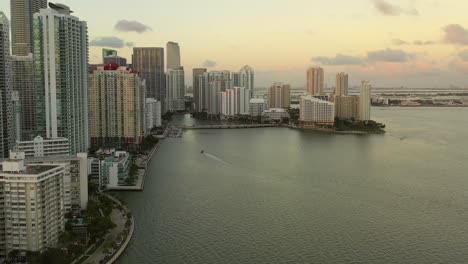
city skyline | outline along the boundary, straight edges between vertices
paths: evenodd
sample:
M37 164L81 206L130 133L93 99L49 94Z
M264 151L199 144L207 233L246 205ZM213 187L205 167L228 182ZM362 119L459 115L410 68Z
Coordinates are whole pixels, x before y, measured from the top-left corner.
M334 0L318 3L301 0L290 6L283 3L273 3L260 0L245 9L243 3L219 3L207 0L194 3L190 1L157 3L145 0L140 2L145 8L128 8L129 1L114 1L112 7L121 17L107 17L101 12L108 4L101 2L63 0L58 2L72 6L76 13L89 24L90 62L96 63L100 61L101 47L116 48L121 56L131 60L132 47L164 47L169 40L182 45L182 63L186 69L207 66L212 70L235 70L247 64L256 69L258 87L268 87L272 82L282 81L297 87L305 87L304 73L309 66L321 66L325 68L325 82L327 86L334 86L334 75L342 71L350 73L350 86L359 85L361 79L368 79L378 86L445 87L451 84L466 87L465 77L468 72L468 63L465 51L468 47L468 27L463 10L468 7L468 2L458 1L456 6L438 1L413 1L363 0L351 3ZM9 0L0 0L4 12L10 17ZM170 18L176 11L180 18L173 22ZM189 7L180 10L181 4ZM191 81L190 71L186 78ZM277 19L278 14L284 18Z

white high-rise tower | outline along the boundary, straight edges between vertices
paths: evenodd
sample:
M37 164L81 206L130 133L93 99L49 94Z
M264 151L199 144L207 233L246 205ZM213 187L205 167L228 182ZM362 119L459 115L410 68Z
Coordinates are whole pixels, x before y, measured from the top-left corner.
M362 81L360 92L359 114L359 119L365 121L371 120L371 91L372 87L369 81Z
M241 69L239 74L240 74L239 86L250 90L250 97L252 98L254 97L255 81L255 76L254 69L251 67L247 65Z
M68 6L49 3L50 9L43 9L38 13L34 15L34 34L35 43L34 50L35 76L36 116L36 134L48 138L64 137L68 139L70 144L70 153L75 154L81 152L86 152L89 146L88 123L88 104L87 100L88 82L88 48L87 23L70 14L73 13Z

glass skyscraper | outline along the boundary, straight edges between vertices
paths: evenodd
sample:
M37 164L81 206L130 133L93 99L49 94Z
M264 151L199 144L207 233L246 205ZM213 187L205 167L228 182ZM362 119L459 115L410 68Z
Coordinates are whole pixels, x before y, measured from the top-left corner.
M89 144L88 133L88 106L87 99L88 49L87 24L71 14L70 8L64 5L50 4L51 8L41 10L41 12L34 15L34 30L35 48L34 52L35 74L36 120L36 134L46 138L52 138L63 137L69 140L71 154L86 152Z

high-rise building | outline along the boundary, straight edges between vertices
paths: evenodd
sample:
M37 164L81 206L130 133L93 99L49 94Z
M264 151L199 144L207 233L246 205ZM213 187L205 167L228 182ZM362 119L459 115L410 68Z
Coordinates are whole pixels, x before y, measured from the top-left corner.
M290 85L288 85L281 83L275 83L269 88L268 97L268 107L271 108L286 108L290 107Z
M36 112L35 105L34 82L33 56L31 52L28 56L11 56L12 87L14 91L18 91L19 95L19 103L21 107L20 118L21 136L16 140L30 140L34 137L35 123L35 116Z
M146 127L148 131L155 127L161 127L162 123L161 118L161 103L155 99L153 98L147 98L146 101Z
M307 90L310 95L323 95L324 93L324 72L323 68L317 67L312 67L307 70Z
M173 69L177 69L181 67L181 61L180 48L178 43L172 42L168 42L166 46L167 57L167 70Z
M207 72L207 68L194 68L193 71L193 82L192 87L193 85L194 103L194 112L202 112L203 110L203 92L201 88L200 90L200 76L202 76Z
M126 58L115 55L112 55L104 57L104 65L112 63L115 63L121 66L127 67L127 60Z
M25 160L24 153L16 153L12 152L10 159L3 161L0 171L0 199L6 206L0 207L0 213L3 217L0 221L0 237L2 237L0 244L0 255L4 256L14 250L23 251L42 252L48 248L56 246L59 240L59 236L65 231L64 211L64 202L65 192L64 188L65 164L31 164L25 165Z
M316 98L312 96L308 95L309 96L301 96L300 101L300 118L299 116L300 125L304 127L309 127L317 125L333 125L335 118L335 108L334 103Z
M264 111L267 110L267 106L265 100L262 98L252 98L250 101L249 111L251 116L261 116Z
M9 22L4 13L0 11L0 158L5 158L9 157L9 149L12 147L14 139L13 123L13 111L11 98L12 92L11 67L10 53Z
M249 115L250 97L250 91L242 87L235 87L220 93L221 101L221 114L224 116Z
M371 120L371 93L372 87L369 81L362 81L361 87L360 90L359 112L359 119L365 121Z
M168 69L167 74L167 80L166 82L167 86L167 90L168 110L172 112L177 111L181 111L185 110L185 76L183 66L178 68L174 68Z
M229 89L233 88L233 83L231 79L231 75L229 71L214 71L206 74L205 78L200 85L202 90L206 90L206 107L208 114L216 115L221 113L221 93Z
M239 86L250 90L251 95L252 99L254 97L255 83L254 71L253 68L247 65L240 70L240 84Z
M11 15L12 47L12 54L19 56L26 56L30 53L33 53L34 48L33 19L34 14L39 12L41 8L42 9L47 8L47 0L10 0Z
M241 85L241 76L240 72L231 72L231 78L233 83L233 87L244 87L242 86Z
M335 109L335 116L339 118L348 119L354 118L355 120L359 119L359 97L357 96L336 96L334 97Z
M348 84L348 74L341 72L343 73L338 73L336 76L336 81L335 96L348 96L349 85Z
M149 47L149 48L133 48L132 64L134 69L140 73L140 77L146 81L146 98L154 98L161 102L163 114L167 112L167 103L165 78L164 67L164 48Z
M118 56L118 52L115 50L104 48L102 50L102 63L106 64L105 59L106 57L113 56Z
M17 140L21 138L21 106L20 102L19 93L18 91L12 91L11 99L12 101L12 124L13 136L13 140Z
M53 156L29 158L26 157L25 163L28 165L39 164L57 164L65 166L65 170L63 180L64 195L63 202L65 213L73 212L71 213L79 214L82 210L86 210L88 201L88 162L87 153L79 153L76 155L67 155Z
M74 154L87 151L89 145L88 128L88 85L87 81L88 67L88 48L87 25L85 21L80 21L78 17L70 15L72 12L68 6L50 3L50 9L43 9L34 15L34 30L35 48L34 53L36 112L36 134L46 138L56 138L60 137L67 138L70 143L70 153Z
M120 67L116 64L110 64L100 68L89 74L89 85L90 129L91 144L94 146L119 147L123 147L129 149L134 149L141 143L145 129L143 125L145 103L143 95L144 91L144 85L137 72L124 67Z

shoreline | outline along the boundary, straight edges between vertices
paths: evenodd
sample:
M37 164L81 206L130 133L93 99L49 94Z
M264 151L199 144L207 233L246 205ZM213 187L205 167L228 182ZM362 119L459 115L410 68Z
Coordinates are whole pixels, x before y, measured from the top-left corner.
M464 108L468 107L468 105L370 105L373 107L392 108L400 107L403 108Z
M283 125L283 127L286 127L292 129L303 130L321 132L331 134L351 135L379 135L384 134L387 132L385 130L378 132L361 131L355 130L344 130L342 131L330 128L306 128L298 127L290 125Z
M132 214L130 219L131 223L130 227L129 232L124 242L120 247L118 251L114 254L112 258L105 263L109 264L113 264L123 253L126 249L132 238L134 234L135 228L135 222L133 214ZM131 212L129 208L124 204L114 197L106 194L107 196L108 197L123 208L127 214Z

